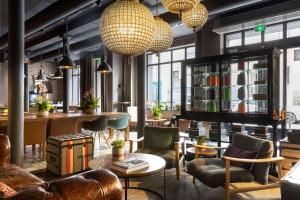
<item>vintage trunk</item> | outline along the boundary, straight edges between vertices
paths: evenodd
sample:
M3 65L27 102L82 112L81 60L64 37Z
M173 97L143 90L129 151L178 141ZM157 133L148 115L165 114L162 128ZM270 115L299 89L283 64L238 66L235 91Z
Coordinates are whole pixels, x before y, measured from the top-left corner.
M283 161L282 162L283 175L284 175L290 170L291 170L294 165L299 161L300 157L300 144L298 143L293 143L288 141L287 138L284 139L280 141L280 155L286 159Z
M80 134L71 134L69 135L58 136L50 137L47 141L47 169L52 172L58 175L63 176L68 175L82 171L88 169L88 163L93 157L94 142L92 136L88 136Z

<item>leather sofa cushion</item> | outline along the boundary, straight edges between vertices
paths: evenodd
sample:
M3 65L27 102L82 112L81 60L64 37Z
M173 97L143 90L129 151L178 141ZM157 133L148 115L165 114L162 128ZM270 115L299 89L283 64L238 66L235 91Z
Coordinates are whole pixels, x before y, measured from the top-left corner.
M0 182L0 198L12 196L16 194L16 191L4 183L2 182Z
M17 191L19 191L25 189L29 187L36 187L40 186L44 187L46 186L46 182L45 182L39 178L34 175L15 165L9 164L11 165L9 165L5 167L0 167L0 181L3 182L10 187Z
M205 184L209 186L214 188L216 187L223 186L225 183L225 177L226 171L225 164L223 160L219 158L199 158L201 159L196 159L192 161L188 164L187 169L188 173L190 174ZM249 171L243 168L234 166L231 166L230 169L231 183L238 182L252 182L254 179L253 174Z

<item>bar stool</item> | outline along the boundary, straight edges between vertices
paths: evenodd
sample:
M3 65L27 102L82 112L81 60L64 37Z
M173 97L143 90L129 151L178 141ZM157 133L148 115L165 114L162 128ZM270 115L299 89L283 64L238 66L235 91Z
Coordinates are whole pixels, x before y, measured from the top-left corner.
M34 156L35 152L36 144L39 144L39 152L40 156L43 155L42 158L45 159L46 150L45 152L46 139L47 123L47 119L37 119L33 120L26 120L24 123L24 152L25 154L26 145L32 145L32 152Z
M109 119L108 122L108 127L114 130L116 130L117 133L116 138L117 139L121 138L120 137L120 130L124 130L127 129L128 125L129 115L125 115L114 119ZM126 141L128 138L128 133L129 135L128 131L123 131L125 132L124 135L124 140Z
M83 128L87 130L92 131L94 134L95 132L95 138L97 133L98 133L99 141L99 145L100 143L100 137L102 136L104 139L107 145L110 147L110 144L108 138L105 137L104 132L107 128L108 122L108 117L106 116L100 116L96 119L91 121L87 121L83 122Z

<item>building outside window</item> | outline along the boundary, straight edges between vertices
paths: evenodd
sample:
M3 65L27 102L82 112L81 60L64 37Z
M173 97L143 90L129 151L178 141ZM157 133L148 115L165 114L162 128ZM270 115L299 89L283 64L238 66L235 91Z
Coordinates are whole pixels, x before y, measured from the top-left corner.
M261 34L261 32L257 32L254 30L247 30L249 31L245 31L245 45L259 43L261 43L262 39Z
M241 46L242 44L242 33L240 32L236 33L233 33L226 35L226 46L227 48L232 47Z
M171 49L161 53L151 53L147 55L147 102L148 108L151 108L155 102L159 103L162 107L163 110L178 110L180 106L181 102L181 62L187 59L195 58L195 47L196 46L192 45Z
M72 69L72 79L71 84L72 92L71 105L78 106L80 105L80 67L76 68L78 69Z
M296 20L298 21L292 21L287 23L287 38L296 37L296 36L300 36L300 20Z
M283 24L277 24L279 25L275 25L267 26L265 32L265 40L266 42L271 41L283 39Z

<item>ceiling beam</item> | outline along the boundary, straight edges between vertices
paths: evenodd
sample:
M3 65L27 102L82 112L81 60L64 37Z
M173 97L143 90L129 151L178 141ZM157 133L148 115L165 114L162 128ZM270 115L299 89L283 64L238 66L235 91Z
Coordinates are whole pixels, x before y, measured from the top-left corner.
M72 2L64 0L59 0L49 6L45 9L40 12L36 15L29 19L25 22L25 35L26 37L50 25L83 8L95 2L97 0L72 0ZM8 33L7 33L0 37L0 47L1 49L7 47L8 41Z

